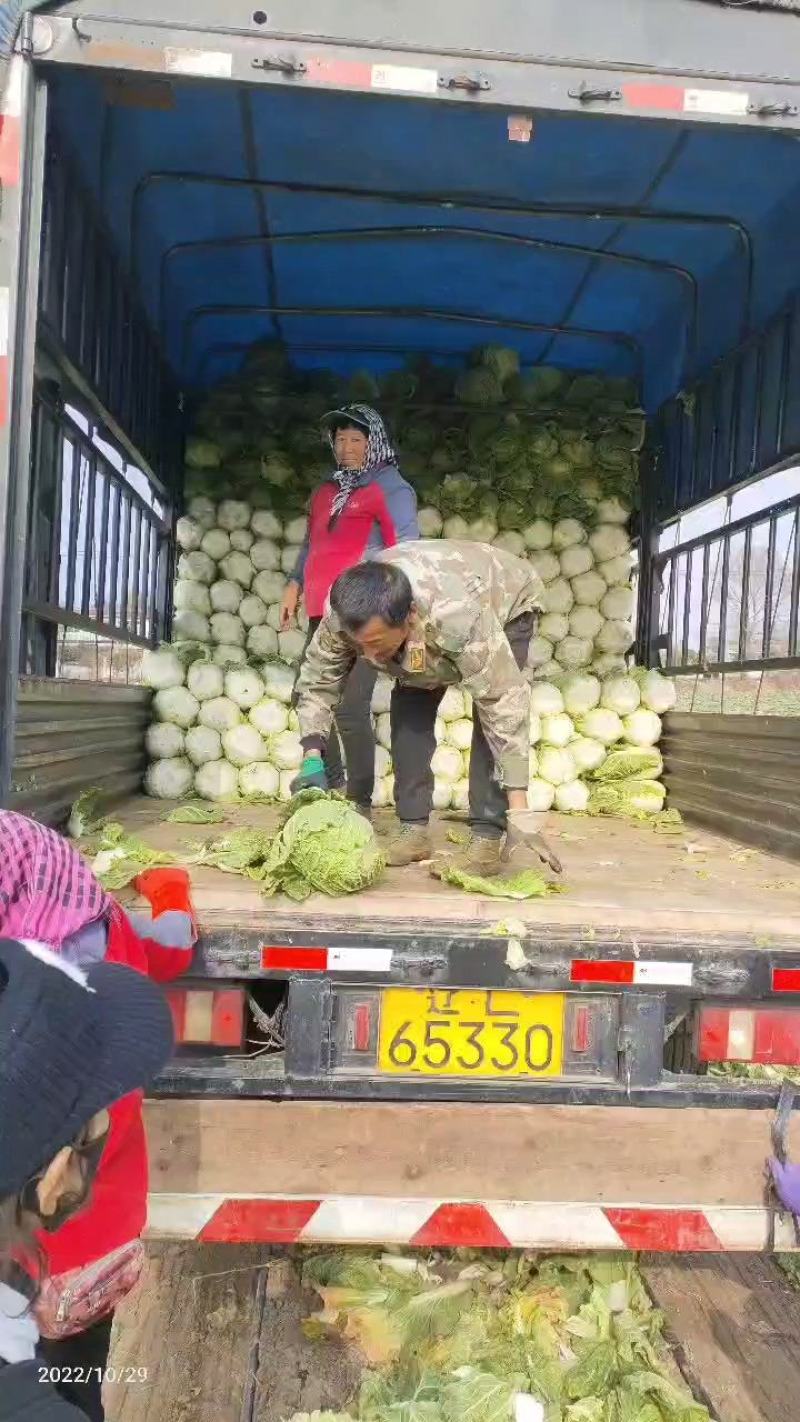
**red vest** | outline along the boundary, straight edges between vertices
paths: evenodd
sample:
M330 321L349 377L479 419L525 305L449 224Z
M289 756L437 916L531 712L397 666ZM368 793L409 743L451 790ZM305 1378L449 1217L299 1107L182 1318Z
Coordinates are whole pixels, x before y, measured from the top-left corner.
M384 547L392 547L397 541L395 527L382 489L377 483L371 482L353 491L332 529L328 527L333 501L338 491L334 482L326 482L317 490L312 499L309 513L308 552L303 575L303 589L306 612L309 617L320 617L324 614L326 600L332 586L339 574L362 561L374 524L379 524Z
M42 1231L38 1236L47 1259L49 1274L58 1275L88 1264L139 1237L147 1222L148 1162L142 1111L143 1092L136 1091L109 1107L110 1132L87 1206L52 1235ZM109 923L106 961L123 964L162 982L175 978L189 966L192 950L166 949L150 940L139 939L125 913L115 911Z

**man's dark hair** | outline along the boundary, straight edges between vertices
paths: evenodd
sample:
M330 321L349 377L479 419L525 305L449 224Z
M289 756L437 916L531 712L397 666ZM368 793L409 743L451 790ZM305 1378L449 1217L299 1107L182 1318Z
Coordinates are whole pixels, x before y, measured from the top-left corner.
M331 591L331 607L340 619L345 629L357 633L372 617L379 617L389 626L398 627L406 620L412 607L413 593L408 577L398 568L390 564L369 561L357 565L341 574L336 580Z

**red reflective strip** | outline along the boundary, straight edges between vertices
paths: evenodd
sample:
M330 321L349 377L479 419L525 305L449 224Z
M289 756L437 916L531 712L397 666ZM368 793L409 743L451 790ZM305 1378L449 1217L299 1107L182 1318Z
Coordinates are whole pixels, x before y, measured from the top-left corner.
M772 983L773 991L780 992L800 992L800 968L774 968L772 975Z
M635 1209L605 1207L604 1214L619 1234L625 1246L633 1250L682 1251L699 1251L718 1252L723 1250L722 1244L710 1226L704 1212L692 1210Z
M226 1243L296 1243L303 1230L319 1209L320 1201L240 1200L233 1199L223 1203L204 1227L198 1237L201 1242Z
M622 89L624 102L632 107L672 111L682 111L684 107L684 88L654 84L633 84L623 85Z
M698 1041L698 1059L703 1062L718 1062L727 1060L729 1021L729 1010L720 1008L703 1008L700 1014Z
M441 1204L410 1240L411 1246L426 1247L511 1248L510 1242L500 1229L489 1212L482 1204Z
M0 183L3 187L12 186L17 186L19 182L21 145L21 130L19 118L3 114L0 118Z
M364 1052L369 1051L371 1034L371 1003L358 1003L355 1008L353 1015L353 1046L355 1051Z
M350 61L312 59L307 62L307 78L314 82L342 87L368 89L372 87L373 64Z
M583 1004L575 1010L573 1029L572 1050L581 1053L587 1051L590 1041L590 1018L589 1009Z
M180 1043L183 1039L185 1028L186 991L182 989L171 989L166 992L167 1001L172 1017L176 1042Z
M592 982L626 984L632 984L634 980L634 971L635 965L633 961L610 960L573 960L571 966L571 982Z
M245 993L243 989L214 990L211 1033L211 1041L215 1046L239 1047L243 1044L244 1030Z
M314 947L300 948L273 946L261 946L261 965L264 970L289 970L326 971L328 963L328 949Z

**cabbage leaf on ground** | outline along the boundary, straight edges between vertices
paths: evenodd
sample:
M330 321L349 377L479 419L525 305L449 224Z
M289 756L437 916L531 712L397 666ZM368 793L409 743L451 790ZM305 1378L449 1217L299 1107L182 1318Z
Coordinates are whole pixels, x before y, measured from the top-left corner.
M120 823L110 821L103 824L98 846L98 851L91 865L92 870L104 889L113 892L126 887L141 873L148 869L173 865L176 861L176 856L166 851L155 849L138 837L129 833Z
M432 864L431 872L442 881L470 892L500 899L521 900L543 897L564 891L562 886L552 883L536 870L531 868L521 870L511 875L488 877L470 873L455 864L443 859Z
M549 1256L455 1252L448 1254L384 1254L328 1249L306 1260L302 1278L319 1296L321 1307L306 1322L308 1337L341 1340L357 1350L366 1366L357 1398L349 1400L353 1422L511 1422L524 1408L522 1398L537 1401L547 1422L710 1422L708 1413L680 1382L661 1339L662 1316L651 1304L632 1258L623 1255Z

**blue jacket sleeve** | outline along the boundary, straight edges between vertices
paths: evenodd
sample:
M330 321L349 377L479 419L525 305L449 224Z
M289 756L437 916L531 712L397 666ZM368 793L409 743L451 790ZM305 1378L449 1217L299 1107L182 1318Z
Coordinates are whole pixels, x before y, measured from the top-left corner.
M314 502L317 495L315 491L309 502L306 533L299 551L297 560L288 579L297 583L302 588L304 581L304 571L309 552L311 517Z
M418 540L420 536L417 518L417 497L413 488L396 467L393 466L379 474L378 482L382 488L390 516L394 525L397 542Z
M309 549L309 536L307 531L302 545L301 545L297 560L289 576L289 580L297 583L301 587L303 586L305 565L307 560Z

